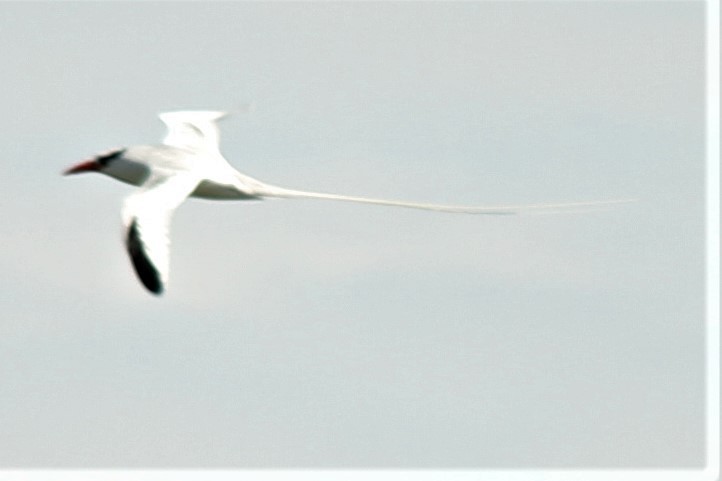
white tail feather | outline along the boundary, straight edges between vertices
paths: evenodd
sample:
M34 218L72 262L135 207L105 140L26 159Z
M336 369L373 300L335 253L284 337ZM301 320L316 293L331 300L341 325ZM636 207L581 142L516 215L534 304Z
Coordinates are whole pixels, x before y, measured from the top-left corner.
M536 213L546 213L581 212L596 208L622 203L633 202L637 199L626 199L580 202L545 204L517 205L487 206L470 206L433 204L350 196L322 193L302 191L273 187L262 195L269 197L294 198L320 199L400 207L441 212L486 215L512 215Z

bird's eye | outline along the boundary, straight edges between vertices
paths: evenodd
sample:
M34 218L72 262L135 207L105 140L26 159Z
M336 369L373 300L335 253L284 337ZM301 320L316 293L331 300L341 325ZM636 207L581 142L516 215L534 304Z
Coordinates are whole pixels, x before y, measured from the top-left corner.
M96 157L97 162L101 164L102 166L106 166L109 162L118 157L126 150L124 149L115 149L102 154L101 154Z

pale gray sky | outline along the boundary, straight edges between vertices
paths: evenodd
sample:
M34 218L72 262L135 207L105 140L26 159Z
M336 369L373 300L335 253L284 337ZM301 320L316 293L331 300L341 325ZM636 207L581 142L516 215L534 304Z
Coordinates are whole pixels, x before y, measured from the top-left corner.
M0 467L563 468L690 468L704 465L704 4L700 2L455 3L0 3L1 128L4 163L0 267ZM274 184L301 189L460 204L536 203L638 197L637 203L595 213L528 217L485 218L313 201L273 201L249 204L188 201L174 218L170 285L163 298L149 296L136 280L121 244L120 203L132 188L100 176L61 178L65 166L108 147L157 142L164 131L155 114L169 109L230 109L251 101L255 110L223 121L222 150L238 170Z

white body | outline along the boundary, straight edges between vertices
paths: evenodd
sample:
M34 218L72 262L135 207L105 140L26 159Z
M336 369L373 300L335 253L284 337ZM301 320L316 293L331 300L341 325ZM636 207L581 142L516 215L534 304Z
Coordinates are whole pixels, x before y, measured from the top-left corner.
M162 145L142 145L109 151L70 169L65 173L76 173L84 171L98 171L124 182L141 187L126 199L121 213L126 231L126 246L137 274L145 287L155 294L161 294L168 279L169 269L169 251L168 230L172 213L188 196L224 200L250 200L270 197L327 199L448 212L493 215L503 215L595 206L626 201L612 201L496 207L438 205L300 191L269 185L239 172L229 164L219 151L219 132L216 122L227 114L214 111L183 111L160 114L160 118L169 128Z

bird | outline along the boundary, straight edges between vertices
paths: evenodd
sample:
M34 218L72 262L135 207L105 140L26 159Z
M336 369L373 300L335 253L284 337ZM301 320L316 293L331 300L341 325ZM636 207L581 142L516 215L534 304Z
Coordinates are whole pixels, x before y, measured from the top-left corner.
M139 145L111 149L95 155L64 170L63 175L98 172L139 188L124 200L121 214L124 231L124 243L137 277L146 289L153 294L161 295L166 288L169 277L169 229L173 211L189 197L217 200L261 200L269 198L304 198L343 201L428 210L440 212L488 215L512 215L530 211L582 208L629 201L622 200L507 206L477 206L445 205L351 196L289 189L269 184L239 172L221 154L218 121L228 116L229 112L205 110L186 110L162 113L158 115L167 128L167 132L160 145Z

